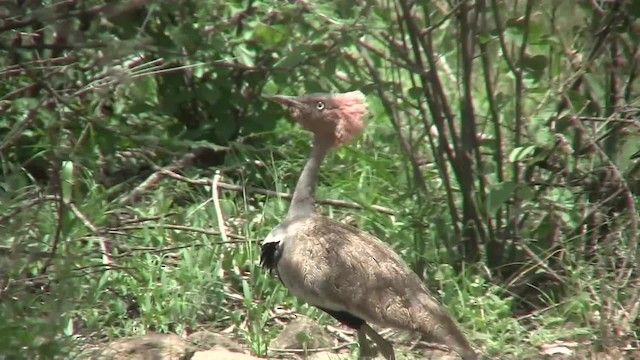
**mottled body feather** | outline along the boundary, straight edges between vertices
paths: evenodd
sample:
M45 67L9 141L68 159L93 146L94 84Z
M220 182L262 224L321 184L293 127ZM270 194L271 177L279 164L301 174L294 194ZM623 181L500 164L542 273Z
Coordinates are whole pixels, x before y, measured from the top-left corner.
M312 305L337 312L345 312L365 321L376 325L420 332L433 341L444 343L459 351L470 348L465 338L443 308L435 299L420 279L388 245L374 236L353 227L319 215L306 218L284 224L282 236L289 237L280 250L282 254L277 264L277 271L281 280L291 293Z
M386 243L367 233L315 213L315 189L321 163L329 150L347 143L364 128L364 118L367 113L365 97L360 91L341 94L294 97L277 95L271 99L289 108L291 116L314 135L312 152L298 180L287 216L283 222L271 231L262 244L261 264L276 274L293 295L325 311L346 325L357 330L362 355L367 352L366 336L370 337L378 346L378 350L389 360L395 359L392 345L370 327L367 323L400 329L420 332L433 341L444 343L460 354L465 360L475 360L477 356L456 325L418 277Z

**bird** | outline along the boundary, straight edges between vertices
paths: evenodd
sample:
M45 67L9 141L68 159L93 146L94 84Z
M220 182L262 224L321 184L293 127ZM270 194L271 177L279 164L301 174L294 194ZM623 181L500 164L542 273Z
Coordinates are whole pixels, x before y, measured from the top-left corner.
M290 293L307 303L324 311L346 326L356 331L361 358L373 351L367 340L367 335L377 346L377 350L388 360L395 360L394 346L369 325L419 332L428 340L441 343L457 353L465 360L477 360L477 354L451 317L418 276L387 243L364 231L321 215L315 211L315 193L321 164L330 150L344 146L363 131L369 112L365 95L360 91L296 96L274 95L269 99L287 108L291 117L313 135L311 154L305 165L297 182L289 209L283 221L268 234L261 246L260 264L267 270L275 274Z

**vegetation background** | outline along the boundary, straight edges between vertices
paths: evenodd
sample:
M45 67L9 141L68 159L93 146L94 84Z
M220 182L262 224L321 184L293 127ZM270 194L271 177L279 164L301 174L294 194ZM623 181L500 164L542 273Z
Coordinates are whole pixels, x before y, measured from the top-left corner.
M485 356L496 358L534 358L543 345L564 339L600 351L638 348L640 281L638 254L638 196L640 189L640 85L640 2L605 0L344 0L332 1L224 0L136 1L18 0L0 2L0 349L5 358L54 358L77 354L79 345L154 331L184 335L199 328L229 329L258 355L264 356L288 313L305 313L326 323L333 320L290 297L278 281L258 268L259 243L286 213L288 198L309 151L309 135L284 119L286 114L265 95L363 90L374 114L364 135L351 146L331 154L323 169L318 196L325 201L319 211L385 238L440 297Z

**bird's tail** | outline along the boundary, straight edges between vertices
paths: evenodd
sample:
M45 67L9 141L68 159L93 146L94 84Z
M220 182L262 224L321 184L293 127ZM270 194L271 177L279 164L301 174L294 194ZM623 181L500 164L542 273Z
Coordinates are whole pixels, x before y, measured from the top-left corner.
M423 313L421 317L422 321L418 324L418 329L428 340L447 345L452 350L459 354L465 360L476 360L478 356L464 335L455 322L448 314L442 305L441 305L432 297L426 296L421 300Z

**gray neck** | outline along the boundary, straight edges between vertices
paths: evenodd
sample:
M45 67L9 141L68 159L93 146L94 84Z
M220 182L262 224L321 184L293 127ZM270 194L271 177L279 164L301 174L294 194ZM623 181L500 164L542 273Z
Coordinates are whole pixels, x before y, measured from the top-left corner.
M315 210L315 192L321 164L331 147L331 143L318 137L314 137L313 146L310 157L306 164L298 180L287 216L287 218L307 217L312 215Z

